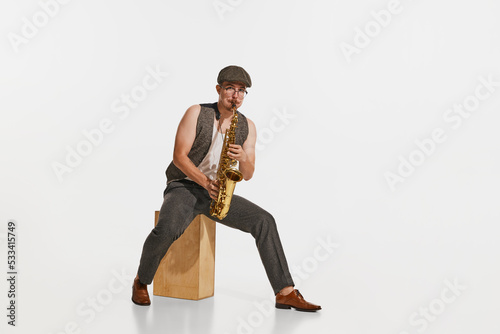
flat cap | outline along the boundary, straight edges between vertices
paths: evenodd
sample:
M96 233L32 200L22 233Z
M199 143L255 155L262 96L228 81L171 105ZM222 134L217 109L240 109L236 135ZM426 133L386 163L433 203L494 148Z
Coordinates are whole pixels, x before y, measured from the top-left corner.
M251 80L250 76L242 67L234 65L230 65L222 69L219 73L217 81L220 86L224 81L231 82L241 82L247 87L251 87Z

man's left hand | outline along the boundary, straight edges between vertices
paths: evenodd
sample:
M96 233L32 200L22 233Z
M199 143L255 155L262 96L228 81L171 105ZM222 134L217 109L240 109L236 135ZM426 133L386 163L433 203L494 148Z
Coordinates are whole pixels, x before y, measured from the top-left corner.
M228 155L231 159L234 159L240 162L245 162L247 159L247 155L245 151L243 149L241 145L231 144L230 145Z

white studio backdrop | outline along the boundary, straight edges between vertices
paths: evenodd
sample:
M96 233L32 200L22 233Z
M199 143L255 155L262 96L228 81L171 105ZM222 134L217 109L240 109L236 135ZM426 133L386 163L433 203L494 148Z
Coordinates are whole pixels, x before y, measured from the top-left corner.
M500 41L499 2L491 0L465 1L393 0L371 1L250 1L240 0L150 1L6 0L0 4L0 222L0 267L8 277L8 221L16 224L17 251L16 326L8 325L9 282L1 279L2 333L141 333L174 331L180 333L393 333L397 334L498 332L499 266L499 173ZM324 306L317 315L258 308L273 296L251 236L217 225L216 297L195 303L156 298L150 308L137 308L129 299L144 240L153 226L154 211L159 209L165 184L164 171L171 160L176 127L186 109L192 104L216 102L215 80L220 69L233 63L245 67L254 83L240 111L255 122L258 131L256 172L252 181L239 183L235 191L270 211L276 218L291 271L305 297Z

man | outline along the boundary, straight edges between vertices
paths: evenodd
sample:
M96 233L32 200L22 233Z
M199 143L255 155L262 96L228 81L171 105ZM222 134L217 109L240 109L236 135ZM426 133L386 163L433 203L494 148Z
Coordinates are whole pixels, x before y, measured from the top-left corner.
M224 134L230 126L233 114L232 107L240 108L251 82L249 74L241 67L232 65L221 70L218 76L216 89L219 96L218 102L211 104L193 105L187 110L179 124L176 136L172 163L166 168L167 184L157 224L145 241L138 271L133 286L132 302L139 305L151 305L146 285L151 283L161 260L172 243L181 236L192 220L199 214L203 214L210 218L210 204L212 199L217 199L219 188L216 177ZM306 301L294 286L282 247L274 219L269 213L240 196L233 194L229 213L219 223L253 234L259 253L276 297L276 307L284 309L294 308L301 311L316 311L322 308ZM238 111L238 126L236 130L235 143L230 146L228 156L238 161L240 171L246 181L252 178L255 166L255 154L256 130L253 122Z

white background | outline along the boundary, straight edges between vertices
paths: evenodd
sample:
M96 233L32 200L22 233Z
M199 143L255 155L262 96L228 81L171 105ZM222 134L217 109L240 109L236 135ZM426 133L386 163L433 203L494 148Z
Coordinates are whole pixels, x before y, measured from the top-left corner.
M11 333L341 333L498 333L500 271L498 266L499 174L500 38L499 3L493 0L459 1L401 0L382 28L372 13L388 9L390 1L248 1L242 0L152 1L72 1L52 7L53 16L45 15L39 1L4 0L0 6L0 176L1 266L6 274L8 220L17 222L18 250L17 327L7 326L7 280L0 283L1 327ZM250 235L217 225L216 297L196 302L154 297L151 308L134 306L130 300L132 279L136 272L144 239L152 228L154 211L159 209L165 184L164 172L171 159L176 126L189 105L216 101L215 80L220 69L232 63L245 67L254 82L240 111L256 123L259 135L255 178L238 185L235 191L270 211L276 218L287 257L302 294L324 308L315 315L269 308L273 295ZM66 164L67 153L87 138L82 133L97 128L103 119L109 119L113 127L80 163L57 179L53 163ZM169 74L126 117L113 111L112 104L141 85L150 68ZM443 118L454 105L474 100L476 89L487 95L460 125ZM385 174L397 174L402 160L412 157L419 164L391 188ZM438 128L447 140L427 146L430 154L421 153L415 141L427 141ZM13 34L21 38L37 17L39 28L20 44L12 43ZM481 86L480 76L498 83L489 91ZM320 247L329 240L339 245L332 254ZM348 57L342 52L343 42L359 49ZM454 294L446 284L459 284L461 289ZM359 37L367 28L372 37Z

